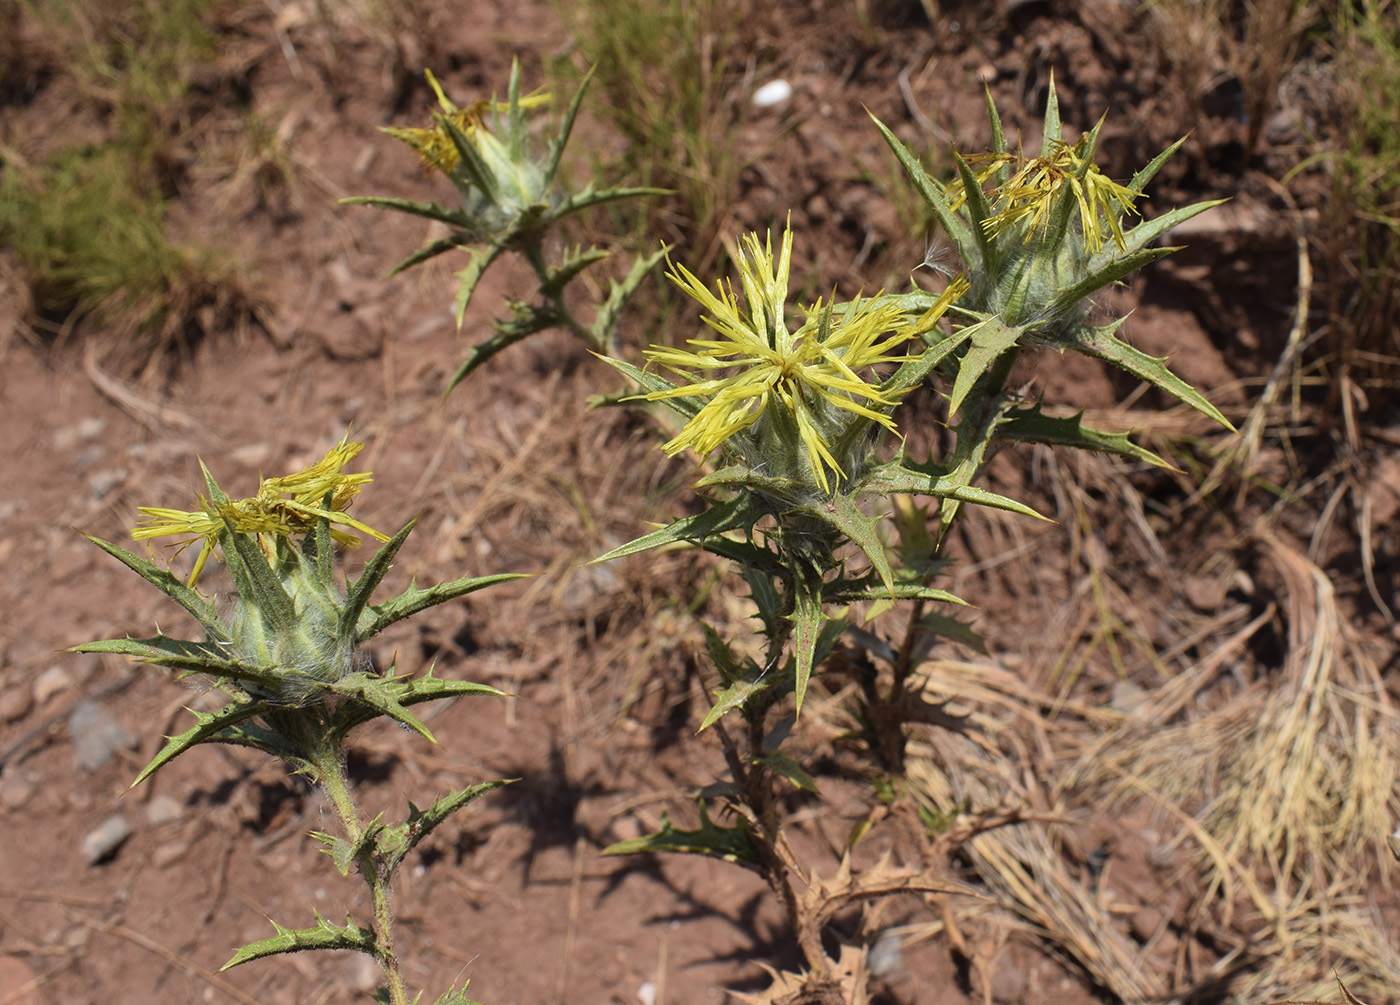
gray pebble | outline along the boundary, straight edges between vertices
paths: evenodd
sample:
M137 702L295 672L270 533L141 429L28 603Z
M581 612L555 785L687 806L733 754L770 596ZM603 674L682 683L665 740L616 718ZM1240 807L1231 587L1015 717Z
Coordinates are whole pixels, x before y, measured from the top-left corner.
M74 424L57 429L53 435L53 444L56 450L65 453L80 444L97 438L105 429L106 423L103 419L96 417L87 417Z
M137 742L137 738L117 722L92 700L82 700L74 707L68 718L69 731L74 748L74 761L78 767L90 773L98 770L107 764L115 750L133 748Z
M20 686L15 686L0 693L0 721L12 722L22 718L28 713L33 703L33 695L31 689Z
M870 950L868 960L868 966L871 972L880 977L888 978L897 975L903 968L900 936L896 931L887 929L878 936Z
M129 478L129 470L123 466L116 468L105 468L94 472L88 479L88 487L95 498L102 499L115 489L124 483Z
M1022 1000L1027 989L1028 979L1020 969L1003 963L992 978L990 990L992 1000L1000 1005L1014 1005Z
M16 775L11 771L0 777L0 806L11 811L20 809L34 795L35 787L27 778Z
M114 815L92 830L81 841L81 851L84 859L90 865L95 865L112 856L131 834L131 827L123 815Z
M42 705L55 695L73 686L73 679L66 669L60 666L54 666L43 672L35 679L32 689L35 702Z
M147 807L147 821L154 826L159 826L179 820L184 814L184 805L172 795L160 794L151 799Z

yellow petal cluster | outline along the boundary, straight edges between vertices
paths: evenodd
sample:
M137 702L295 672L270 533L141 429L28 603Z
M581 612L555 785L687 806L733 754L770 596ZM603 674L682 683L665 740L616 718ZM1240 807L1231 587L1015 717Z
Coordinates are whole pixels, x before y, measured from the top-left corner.
M1085 136L1073 145L1052 139L1049 154L1028 160L1012 153L979 155L968 159L977 166L976 177L980 184L989 179L1002 164L1014 164L1016 169L1009 179L990 193L997 201L998 211L984 222L990 236L997 236L1025 220L1029 220L1025 239L1030 240L1036 230L1045 231L1049 225L1049 212L1067 185L1077 203L1082 232L1090 251L1097 252L1106 240L1103 221L1107 221L1109 232L1119 248L1127 249L1119 218L1125 213L1138 214L1133 202L1141 195L1109 178L1085 156L1089 137ZM952 201L954 210L965 200L965 191Z
M131 533L136 541L168 536L183 537L176 554L197 541L204 542L187 585L195 586L216 545L219 531L225 529L266 539L308 532L322 518L330 524L332 537L343 546L357 547L361 540L342 526L386 542L388 537L351 517L345 512L364 484L372 480L372 472L346 474L341 471L363 448L363 444L343 440L318 461L302 471L285 476L262 479L257 495L242 500L212 501L200 495L200 509L188 511L157 507L138 507L143 519Z
M381 127L383 131L413 147L426 171L439 170L450 175L460 162L460 154L447 127L449 122L468 138L493 168L498 168L501 162L510 163L509 155L487 126L485 120L488 113L503 114L509 112L509 105L492 99L477 99L464 108L457 107L447 96L431 71L424 72L436 95L441 108L436 125L430 128ZM520 109L528 110L548 104L550 100L549 93L541 89L520 98Z
M672 264L668 277L709 312L704 319L718 337L688 340L689 350L653 345L644 355L692 382L646 394L647 401L689 397L708 399L677 436L662 447L671 456L690 448L705 457L734 435L757 422L769 407L785 408L793 417L822 490L829 492L828 471L838 480L845 475L822 433L821 402L870 419L893 431L895 426L888 413L897 400L863 378L858 371L905 358L893 350L930 327L936 318L910 323L902 310L877 298L849 305L839 315L820 300L805 310L805 321L793 332L783 319L790 274L792 232L785 230L776 263L770 237L761 244L756 234L746 235L737 257L743 307L731 286L720 285L717 295L683 266Z

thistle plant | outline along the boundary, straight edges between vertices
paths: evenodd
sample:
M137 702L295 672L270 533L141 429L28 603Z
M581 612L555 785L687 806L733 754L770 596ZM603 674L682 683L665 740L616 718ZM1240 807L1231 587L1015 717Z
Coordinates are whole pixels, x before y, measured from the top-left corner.
M730 775L699 793L699 828L682 830L664 818L659 832L610 847L612 853L685 852L724 858L762 874L781 900L804 960L804 973L780 975L760 1001L812 1000L835 991L849 1001L864 1001L863 948L847 947L833 959L823 943L824 929L840 909L896 893L948 891L932 850L908 866L853 867L848 854L834 875L823 877L796 856L785 834L779 799L785 787L817 793L817 780L792 752L789 738L815 675L853 671L859 685L844 715L869 755L873 795L886 805L900 801L905 740L914 726L967 730L966 721L924 697L917 669L940 637L976 642L967 625L931 606L963 603L934 584L949 562L943 552L949 529L965 503L979 503L1034 517L1031 507L973 485L997 441L1028 440L1120 454L1159 466L1167 463L1121 434L1091 430L1078 417L1052 418L1008 384L1011 366L1025 348L1075 349L1123 368L1229 427L1221 413L1164 365L1116 337L1121 323L1089 324L1093 294L1173 249L1147 246L1174 225L1215 204L1201 203L1128 228L1146 185L1178 143L1123 185L1109 180L1093 162L1100 125L1072 145L1063 140L1053 84L1043 126L1042 155L1030 160L1009 150L989 95L993 150L957 161L959 180L947 187L935 183L885 126L876 124L955 245L964 267L940 295L916 292L807 305L794 325L786 308L794 238L785 232L775 257L771 239L745 238L737 262L742 300L729 285L715 291L675 263L667 277L704 308L713 337L691 339L685 348L651 347L645 368L610 359L638 388L633 398L666 403L684 423L662 448L669 456L690 450L713 463L695 485L706 508L609 552L599 562L667 545L687 544L732 560L747 583L766 648L761 658L746 655L711 626L704 629L716 677L712 706L700 726L718 736ZM931 379L946 389L954 448L948 457L911 457L895 415L899 402ZM1022 819L1015 807L949 807L944 815L919 814L904 800L918 831L943 855L977 832ZM885 637L872 622L902 600L912 605L900 637ZM848 853L873 825L873 811L848 836ZM919 495L938 501L932 513L915 500ZM865 629L849 624L856 611L865 614Z
M1008 374L1024 349L1040 347L1076 351L1122 369L1233 430L1231 424L1204 396L1168 369L1165 358L1150 357L1117 336L1126 316L1098 326L1089 322L1094 294L1179 248L1150 245L1173 228L1224 200L1206 201L1172 210L1128 229L1123 225L1151 180L1186 138L1176 141L1123 185L1110 181L1093 162L1103 118L1073 145L1063 139L1057 96L1052 77L1042 127L1041 155L1032 159L1009 149L994 101L986 94L993 144L990 152L966 158L953 150L958 179L945 187L929 176L911 153L880 120L871 118L954 247L971 286L953 313L972 322L963 329L967 345L948 365L950 416L961 412L953 455L945 465L951 478L970 485L997 439L1040 442L1119 454L1160 467L1168 464L1123 435L1089 429L1078 417L1054 419L1007 389ZM947 533L961 503L954 497L941 503L941 536ZM913 292L897 301L908 309L918 309L930 298Z
M475 345L450 379L449 391L494 354L538 332L555 328L567 329L596 351L616 352L616 326L622 309L665 251L634 261L623 281L610 281L610 293L587 325L573 314L565 294L570 285L586 268L611 256L605 249L574 247L552 261L547 246L560 241L559 225L572 215L605 203L665 193L661 189L616 187L599 190L590 183L577 192L563 192L556 183L560 163L592 73L585 77L568 106L558 133L543 155L533 153L529 113L550 103L550 94L540 90L522 96L519 62L513 63L506 102L482 98L462 108L452 103L431 71L424 71L441 107L430 128L383 127L385 132L415 149L425 170L443 173L456 187L461 203L456 209L394 197L355 197L342 202L382 207L423 217L447 226L448 233L411 254L393 270L392 275L458 248L469 256L467 265L458 272L454 312L459 329L481 276L505 251L524 258L536 275L537 302L510 301L511 318L495 320L493 335Z
M345 765L350 733L359 725L384 716L436 743L432 733L410 709L426 701L503 693L486 685L440 678L432 670L414 679L374 665L364 644L393 623L488 586L519 577L511 574L459 579L421 590L414 583L394 598L375 604L371 599L414 526L413 521L388 538L345 512L371 474L342 471L361 445L343 441L317 463L293 475L262 480L255 496L231 499L202 464L207 492L193 511L146 507L133 536L140 540L175 535L180 550L199 542L200 550L187 584L154 562L94 537L90 540L171 598L198 622L204 638L125 638L91 642L70 651L120 654L176 671L179 677L199 675L228 702L216 712L194 711L195 725L168 740L132 783L134 787L183 752L206 742L238 745L268 753L321 789L334 809L341 833L314 833L342 876L357 870L369 888L373 916L361 925L348 915L343 925L317 915L313 926L294 930L274 923L276 935L239 948L224 969L266 956L297 951L348 949L368 954L380 964L386 983L377 1000L397 1005L410 1003L394 941L391 887L397 869L420 842L459 809L505 782L490 781L445 793L424 810L409 802L407 818L396 826L365 819L357 808ZM336 575L336 546L357 547L360 533L384 542L358 576L342 585ZM229 613L195 587L211 556L227 565L236 595ZM437 1005L467 1005L464 988L442 994Z

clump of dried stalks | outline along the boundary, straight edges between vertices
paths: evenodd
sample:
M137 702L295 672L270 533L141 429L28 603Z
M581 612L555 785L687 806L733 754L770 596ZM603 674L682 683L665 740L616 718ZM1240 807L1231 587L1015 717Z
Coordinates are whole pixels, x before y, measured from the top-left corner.
M1372 892L1391 890L1396 867L1386 841L1396 819L1400 724L1377 665L1339 609L1337 589L1317 562L1262 522L1241 533L1229 557L1206 566L1227 581L1243 554L1255 560L1253 603L1223 603L1210 615L1149 595L1150 590L1180 591L1182 570L1170 566L1131 484L1105 470L1060 480L1048 465L1077 582L1021 674L992 665L941 661L926 665L928 695L971 715L982 731L968 736L941 734L920 742L909 765L910 782L936 806L997 804L1008 792L1034 811L1057 813L1088 801L1120 814L1144 806L1176 833L1169 847L1186 851L1189 864L1163 882L1159 906L1179 945L1173 960L1136 941L1081 864L1065 856L1057 824L1030 822L980 834L965 847L965 857L994 901L1106 991L1125 1001L1183 1000L1208 988L1242 1002L1335 995L1334 974L1364 998L1393 996L1400 963ZM1097 537L1108 533L1131 539L1140 568L1115 571ZM1165 646L1135 628L1134 606L1153 612L1180 644ZM1125 699L1105 707L1077 698L1087 683L1124 687ZM1107 490L1113 505L1094 504L1075 482ZM1096 522L1123 513L1115 529L1082 520L1088 505ZM1262 642L1271 634L1281 643L1272 651Z

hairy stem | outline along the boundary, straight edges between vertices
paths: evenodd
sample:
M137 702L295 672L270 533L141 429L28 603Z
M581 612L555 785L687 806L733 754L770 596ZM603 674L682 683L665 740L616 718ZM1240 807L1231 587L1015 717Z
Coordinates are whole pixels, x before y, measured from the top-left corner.
M410 1005L410 1000L394 948L390 879L370 847L361 850L355 862L372 893L375 955L385 975L391 1005ZM345 766L344 752L339 737L321 737L315 748L314 759L322 786L332 802L347 838L353 844L358 844L365 834L351 792Z
M798 868L783 833L774 791L774 771L759 759L768 733L768 719L776 703L775 692L769 688L756 696L747 712L747 760L741 776L736 778L751 814L750 827L765 878L780 899L812 979L823 980L828 976L829 965L822 947L820 926L815 918L806 917L792 882L792 874ZM791 622L784 617L778 623L780 627L769 640L765 666L772 668L781 660L791 633ZM788 598L784 606L789 613L795 602Z

